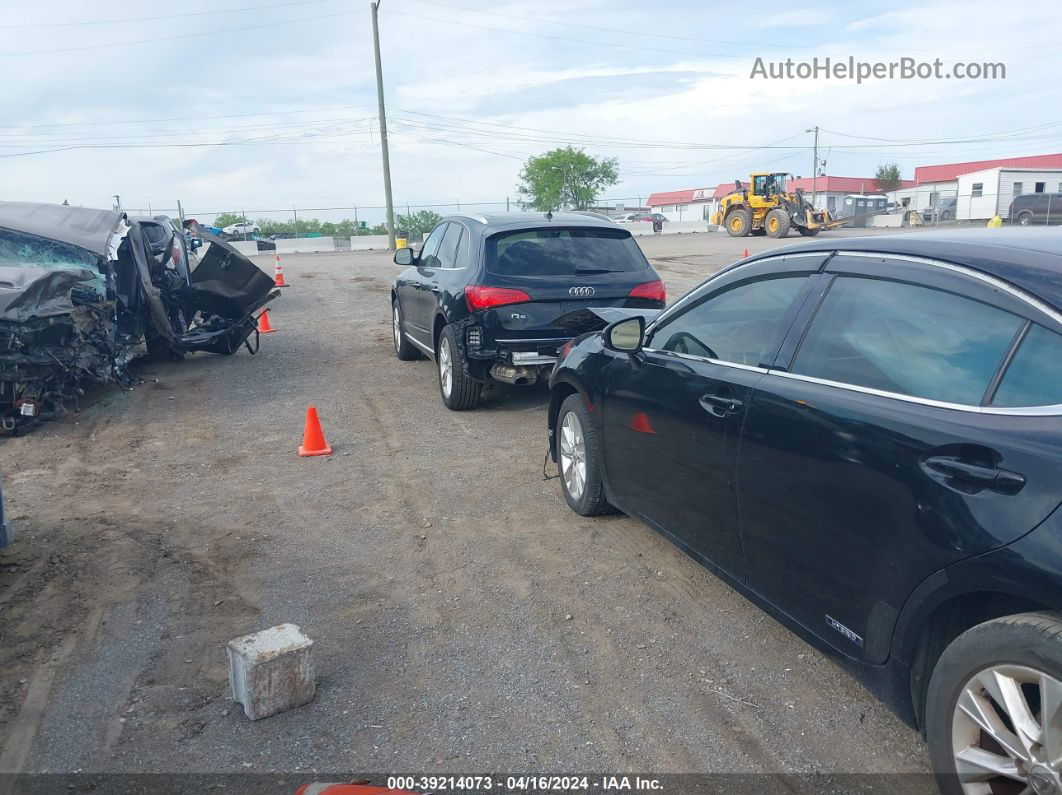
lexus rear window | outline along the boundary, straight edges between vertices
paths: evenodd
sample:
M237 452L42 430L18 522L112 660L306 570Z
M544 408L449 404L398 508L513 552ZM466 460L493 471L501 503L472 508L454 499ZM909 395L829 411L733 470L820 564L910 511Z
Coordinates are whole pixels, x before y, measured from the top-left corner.
M497 234L487 238L485 255L487 271L496 275L523 276L567 276L639 271L648 268L648 262L629 233L624 230L593 228L539 228Z

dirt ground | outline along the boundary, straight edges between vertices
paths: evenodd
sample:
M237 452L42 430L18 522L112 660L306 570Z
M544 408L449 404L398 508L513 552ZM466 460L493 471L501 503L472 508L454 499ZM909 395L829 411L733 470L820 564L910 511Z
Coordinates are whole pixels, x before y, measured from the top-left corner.
M263 336L259 355L195 355L182 362L140 365L133 390L99 389L75 413L18 438L0 440L0 467L17 542L0 556L0 772L271 771L471 772L475 771L840 772L924 772L929 765L921 740L840 669L639 522L623 517L581 519L566 508L557 480L544 480L546 389L495 388L474 413L451 413L440 404L432 363L396 361L391 344L388 287L398 269L384 253L285 256L288 287L270 315L277 333ZM253 724L228 697L225 641L282 622L296 622L315 642L319 694L306 706ZM640 239L674 297L741 254L777 245L775 240L700 234ZM305 408L315 404L336 454L328 458L296 458Z

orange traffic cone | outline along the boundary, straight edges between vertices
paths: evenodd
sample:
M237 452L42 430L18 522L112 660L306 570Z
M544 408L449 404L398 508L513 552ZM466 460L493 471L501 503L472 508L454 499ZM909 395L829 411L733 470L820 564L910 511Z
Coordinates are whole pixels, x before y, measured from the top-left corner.
M275 255L275 275L274 279L276 287L283 287L290 286L286 284L279 254Z
M744 249L743 256L745 258L747 258L749 255L749 251L747 247Z
M265 309L258 317L258 329L259 333L272 333L276 331L271 325L269 320L268 309Z
M298 449L298 455L303 457L329 455L333 453L332 447L326 442L315 406L309 406L306 413L303 443Z

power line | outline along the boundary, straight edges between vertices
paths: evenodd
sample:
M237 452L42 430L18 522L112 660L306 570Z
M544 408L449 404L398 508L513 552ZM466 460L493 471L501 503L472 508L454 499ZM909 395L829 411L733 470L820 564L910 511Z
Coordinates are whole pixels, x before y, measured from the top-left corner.
M100 125L112 126L122 124L138 124L159 123L175 121L191 122L197 125L199 121L223 119L242 118L261 116L282 115L375 107L374 103L370 104L335 106L278 111L261 111L257 112L214 116L197 116L192 120L187 116L150 119L120 120L92 120L80 122L67 122L26 125L16 125L0 126L0 129L36 129L48 127L58 127Z
M55 28L107 24L126 24L131 22L152 21L203 16L213 16L219 14L297 6L323 3L331 0L290 0L292 1L268 5L245 6L240 8L218 9L206 11L142 17L126 17L114 19L87 20L67 22L49 23L28 23L6 24L0 25L0 29Z
M0 52L0 57L4 57L68 53L73 52L106 49L112 49L116 47L140 45L165 41L194 38L282 26L311 21L338 17L353 14L353 10L334 13L261 24L207 31L198 31L191 33L119 42L44 50L16 51Z

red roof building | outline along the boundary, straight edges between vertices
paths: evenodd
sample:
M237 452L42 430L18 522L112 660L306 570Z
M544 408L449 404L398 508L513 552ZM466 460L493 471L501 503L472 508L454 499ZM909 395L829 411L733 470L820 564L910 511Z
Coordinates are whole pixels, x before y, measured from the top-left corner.
M963 174L999 167L1022 168L1062 168L1062 154L1048 154L1044 155L1029 156L938 165L916 167L914 175L914 184L919 185L929 183L953 181Z
M798 188L809 194L815 191L823 193L858 194L875 194L880 193L876 185L874 177L845 177L822 175L815 179L808 177L787 180L787 190L794 191ZM914 187L915 180L901 180L901 188Z
M649 207L658 207L706 202L723 197L734 190L734 181L720 184L714 188L706 188L659 192L651 194L646 202ZM743 183L743 187L747 187L747 183Z

